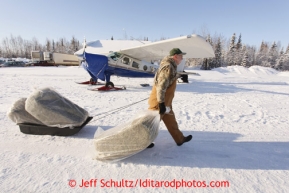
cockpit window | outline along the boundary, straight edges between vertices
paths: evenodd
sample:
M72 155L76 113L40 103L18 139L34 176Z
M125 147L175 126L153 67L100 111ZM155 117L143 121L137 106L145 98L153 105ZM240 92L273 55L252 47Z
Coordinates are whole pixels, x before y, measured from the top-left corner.
M119 60L118 59L121 55L121 54L117 52L112 52L114 53L111 53L107 56L109 57L115 61Z

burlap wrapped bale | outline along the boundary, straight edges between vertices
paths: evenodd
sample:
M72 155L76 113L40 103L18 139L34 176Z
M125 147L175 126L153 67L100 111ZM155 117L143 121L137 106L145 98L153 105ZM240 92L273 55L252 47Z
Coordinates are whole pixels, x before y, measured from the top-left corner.
M25 106L26 98L21 98L15 102L7 113L7 116L14 122L18 124L22 123L26 123L35 124L43 125L43 123L38 120L25 110Z
M26 101L25 108L28 112L47 126L63 128L64 127L69 127L73 128L74 127L81 126L89 116L88 112L84 109L80 107L64 97L52 89L47 88L37 90L28 97Z
M160 119L159 115L157 111L146 111L131 121L123 125L114 127L114 128L105 131L95 137L94 142L95 147L96 151L96 159L103 161L117 161L126 158L135 154L145 149L154 141L158 134Z

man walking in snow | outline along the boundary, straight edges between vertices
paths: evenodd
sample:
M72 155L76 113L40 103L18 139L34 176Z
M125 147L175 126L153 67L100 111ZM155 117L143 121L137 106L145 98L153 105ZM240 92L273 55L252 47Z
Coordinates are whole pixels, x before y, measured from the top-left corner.
M185 137L178 127L172 107L172 103L174 96L178 76L177 73L177 67L181 62L183 58L184 53L178 48L174 48L170 51L170 55L166 57L161 61L160 66L154 77L154 85L148 102L149 104L149 109L154 110L158 110L160 114L163 121L172 137L178 146L181 146L183 143L188 142L192 139L192 134ZM166 107L170 108L170 112L166 112Z

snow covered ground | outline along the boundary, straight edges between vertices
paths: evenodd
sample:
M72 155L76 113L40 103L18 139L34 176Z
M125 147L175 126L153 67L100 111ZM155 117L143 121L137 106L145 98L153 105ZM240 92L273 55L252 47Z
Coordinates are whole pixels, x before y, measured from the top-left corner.
M34 88L51 87L70 100L89 111L92 116L136 102L149 97L151 87L142 87L138 84L145 83L152 84L152 78L139 78L131 79L119 77L112 77L112 81L117 85L125 85L128 90L101 93L87 90L95 86L79 85L74 82L88 80L89 76L81 67L45 67L1 68L0 73L1 90L0 101L1 106L0 113L1 128L0 133L0 182L1 192L153 192L269 192L289 192L289 118L289 72L278 72L272 69L254 66L248 69L238 66L225 68L220 68L210 71L197 71L201 76L189 76L190 84L178 84L174 102L174 110L180 127L185 135L193 134L193 140L180 147L176 146L162 122L159 134L155 142L155 148L147 149L131 157L115 163L107 163L93 160L93 140L94 134L98 127L108 129L128 121L135 113L148 108L147 101L139 103L107 117L97 116L77 134L69 137L27 135L20 132L19 127L6 116L7 111L15 101L22 97L27 97L32 93Z

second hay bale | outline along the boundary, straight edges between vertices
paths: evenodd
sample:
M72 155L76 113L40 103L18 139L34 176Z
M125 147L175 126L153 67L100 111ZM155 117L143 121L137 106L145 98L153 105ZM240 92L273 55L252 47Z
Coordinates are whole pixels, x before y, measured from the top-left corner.
M84 109L75 104L58 93L52 89L47 88L37 90L28 97L26 101L25 108L28 112L44 124L48 126L61 128L66 127L76 127L82 125L89 116L88 112Z

